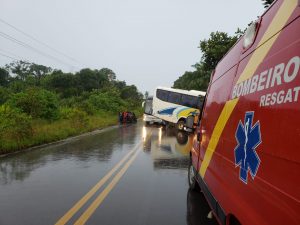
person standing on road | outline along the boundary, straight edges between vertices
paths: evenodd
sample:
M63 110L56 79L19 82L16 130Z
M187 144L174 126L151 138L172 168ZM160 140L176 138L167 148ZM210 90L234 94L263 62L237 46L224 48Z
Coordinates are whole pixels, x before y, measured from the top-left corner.
M122 112L119 112L119 123L121 124L123 119Z
M123 114L123 123L126 123L127 121L127 111L124 111Z

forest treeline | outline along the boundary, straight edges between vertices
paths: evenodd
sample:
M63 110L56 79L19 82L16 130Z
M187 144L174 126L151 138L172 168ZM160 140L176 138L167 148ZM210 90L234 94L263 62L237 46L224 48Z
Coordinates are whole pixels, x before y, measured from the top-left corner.
M198 48L202 51L202 56L199 62L192 66L195 69L192 71L187 71L182 75L174 82L173 87L176 88L190 90L197 90L206 91L209 83L211 73L217 64L228 51L244 33L244 31L238 28L234 35L230 35L225 32L216 31L211 33L208 39L201 40ZM266 9L268 7L272 4L274 0L262 0L262 3Z
M190 90L195 90L206 91L209 83L211 73L217 64L220 60L235 43L242 34L242 31L238 29L238 31L232 36L224 32L219 32L219 31L211 33L209 39L200 41L199 49L200 47L202 54L201 60L193 66L195 70L193 71L187 71L174 82L173 87L176 88Z
M117 112L125 110L130 110L140 114L143 95L139 93L135 85L127 85L125 81L120 81L116 79L116 75L111 69L103 68L99 70L83 69L75 73L65 73L60 70L55 70L49 67L24 61L15 61L0 69L0 154L13 150L24 148L30 146L57 140L73 135L117 123Z

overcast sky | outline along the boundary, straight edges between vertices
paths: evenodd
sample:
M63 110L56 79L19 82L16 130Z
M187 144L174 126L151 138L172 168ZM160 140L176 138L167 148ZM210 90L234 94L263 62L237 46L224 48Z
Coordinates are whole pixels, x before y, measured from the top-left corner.
M238 27L245 28L249 22L256 19L264 10L261 0L216 0L212 1L198 0L73 0L0 0L1 19L18 28L42 42L77 60L72 60L34 41L4 24L0 20L0 32L10 36L56 58L56 60L41 55L8 40L0 36L0 53L19 59L24 59L63 70L75 72L84 67L99 69L105 67L112 69L117 75L117 79L124 80L129 84L135 84L141 92L148 91L152 92L156 86L172 86L173 82L186 71L194 69L190 67L201 59L201 53L198 47L200 39L208 38L210 33L214 31L223 31L233 34ZM0 55L0 66L4 65L12 60Z

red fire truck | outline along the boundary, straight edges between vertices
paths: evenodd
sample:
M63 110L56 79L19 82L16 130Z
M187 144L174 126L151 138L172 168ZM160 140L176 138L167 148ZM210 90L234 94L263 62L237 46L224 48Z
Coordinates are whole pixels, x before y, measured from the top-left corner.
M199 185L220 224L300 224L300 92L300 0L276 0L256 22L251 24L245 33L219 63L212 74L205 101L190 154L191 160L189 168L189 187L194 188Z

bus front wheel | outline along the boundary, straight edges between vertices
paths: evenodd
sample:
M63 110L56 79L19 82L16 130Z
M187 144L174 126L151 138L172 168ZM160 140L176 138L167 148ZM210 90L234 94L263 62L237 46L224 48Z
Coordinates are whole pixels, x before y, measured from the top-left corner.
M179 120L177 124L177 129L179 130L183 130L185 125L185 121L183 120Z

